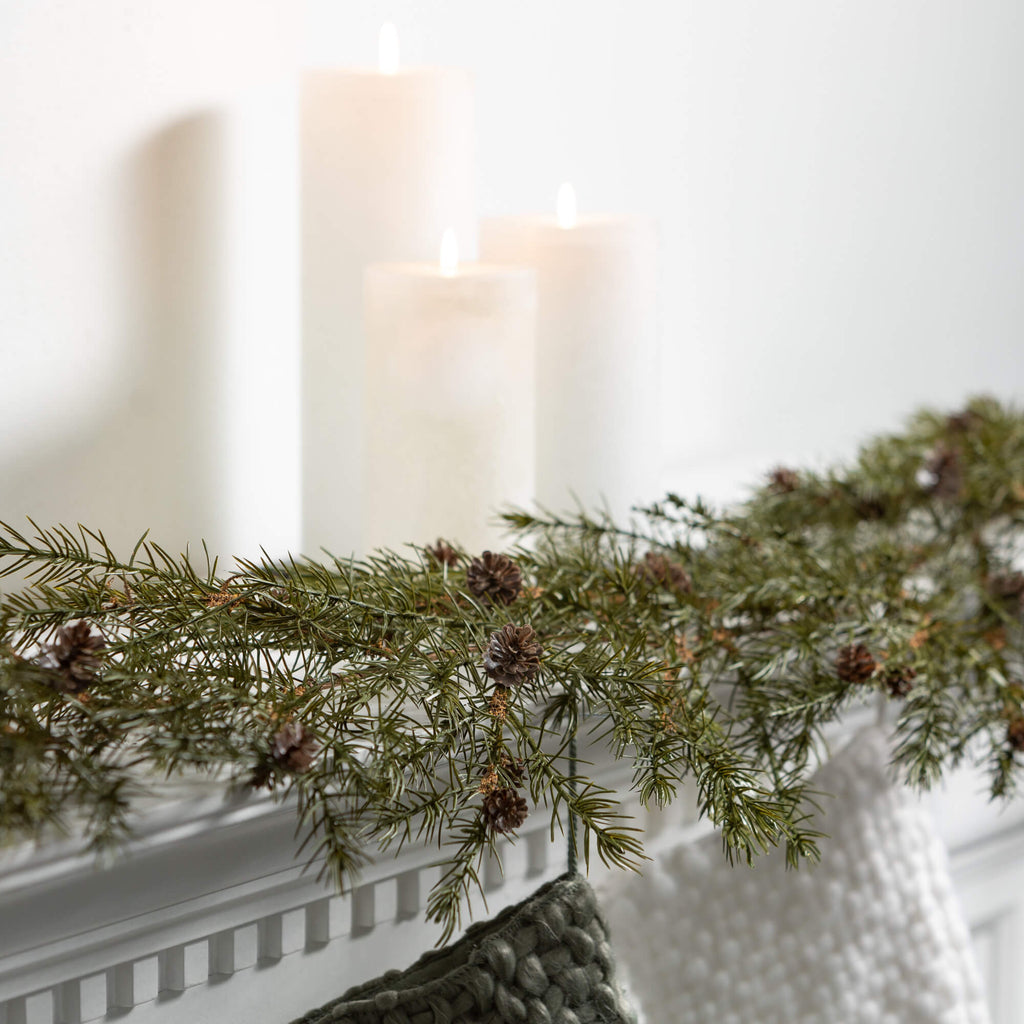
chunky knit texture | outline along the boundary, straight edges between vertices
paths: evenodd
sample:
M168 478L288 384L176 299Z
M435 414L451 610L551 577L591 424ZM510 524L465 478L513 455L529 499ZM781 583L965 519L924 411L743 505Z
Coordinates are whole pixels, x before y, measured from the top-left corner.
M635 1024L635 1017L616 985L614 964L606 927L591 886L579 875L564 875L516 906L507 908L492 920L475 924L453 945L424 955L406 971L390 971L374 981L352 988L339 999L309 1013L293 1024L511 1024Z
M874 727L863 731L816 775L813 788L832 797L822 797L821 864L787 872L782 851L771 851L751 868L727 865L718 836L660 849L641 877L617 871L595 886L617 939L622 976L637 999L642 1018L654 1024L984 1024L988 1019L967 930L953 892L945 850L925 809L911 793L889 779L890 748L884 731Z

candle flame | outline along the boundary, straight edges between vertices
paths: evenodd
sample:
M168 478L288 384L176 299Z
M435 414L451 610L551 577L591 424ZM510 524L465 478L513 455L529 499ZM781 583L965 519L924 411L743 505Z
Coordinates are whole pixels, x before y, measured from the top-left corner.
M396 26L391 22L385 22L381 27L378 41L379 69L382 74L396 74L399 68L399 42Z
M448 227L443 234L440 251L440 264L441 274L447 277L454 276L458 267L458 245L454 229Z
M558 226L566 229L575 227L577 222L577 203L575 190L570 182L565 182L559 187L556 206Z

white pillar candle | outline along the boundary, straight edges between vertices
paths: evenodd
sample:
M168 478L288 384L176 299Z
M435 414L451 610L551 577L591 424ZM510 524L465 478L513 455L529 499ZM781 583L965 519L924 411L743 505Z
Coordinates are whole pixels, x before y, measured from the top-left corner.
M303 267L303 550L313 554L321 547L342 555L360 548L359 495L362 444L364 339L362 305L364 270L370 262L435 259L442 230L452 225L465 248L476 236L473 95L469 73L450 69L399 69L395 31L387 25L381 32L379 70L316 70L304 77L302 108Z
M477 552L498 545L503 531L493 522L494 513L508 503L521 505L533 499L534 419L533 395L536 297L535 274L527 268L477 264L458 265L453 236L447 234L440 263L378 264L367 269L365 284L367 347L367 454L364 477L364 516L369 547L397 547L407 542L430 543L442 536Z
M637 218L598 215L578 217L572 187L561 187L556 216L499 217L481 222L481 259L534 266L538 274L537 389L537 501L559 512L574 507L577 500L590 509L606 506L619 518L627 517L631 505L657 497L661 442L657 411L658 389L656 232L652 223Z

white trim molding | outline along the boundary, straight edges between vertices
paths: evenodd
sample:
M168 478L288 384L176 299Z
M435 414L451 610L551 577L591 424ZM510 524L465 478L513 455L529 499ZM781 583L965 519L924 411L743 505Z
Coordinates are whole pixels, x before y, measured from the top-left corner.
M208 787L198 794L165 802L140 820L137 836L115 863L99 866L72 843L18 847L0 858L0 1024L74 1024L128 1018L125 1024L217 1024L239 1020L286 1021L389 967L404 966L437 940L438 930L424 922L424 904L444 854L435 847L410 846L369 866L351 891L339 896L317 879L317 870L297 858L295 805L259 793L228 798ZM976 943L997 1024L1024 1024L1021 961L1024 950L1024 801L1001 811L979 798L980 777L963 771L929 799L951 851L955 879ZM515 900L565 868L564 846L551 842L547 817L537 813L505 849L502 869L488 863L484 876L489 913ZM627 804L645 828L652 847L705 832L691 800L683 799L657 815ZM596 771L598 782L623 791L632 772L621 763ZM478 900L473 916L486 911Z

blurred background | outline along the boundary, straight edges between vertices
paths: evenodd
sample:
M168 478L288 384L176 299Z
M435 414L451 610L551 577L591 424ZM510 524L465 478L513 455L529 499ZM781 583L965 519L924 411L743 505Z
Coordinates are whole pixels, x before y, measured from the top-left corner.
M1015 0L724 0L527 0L501 5L464 0L90 0L5 0L0 6L0 459L0 517L101 526L115 544L131 543L147 526L170 549L205 537L215 551L250 554L261 544L276 555L299 544L298 392L299 313L296 82L302 67L375 63L377 32L384 19L397 23L405 62L465 66L476 74L480 214L552 210L559 181L574 182L582 211L638 212L657 218L661 236L662 444L665 487L729 498L771 463L842 459L869 433L892 428L921 403L954 406L980 390L1011 400L1024 397L1024 63L1024 8Z

